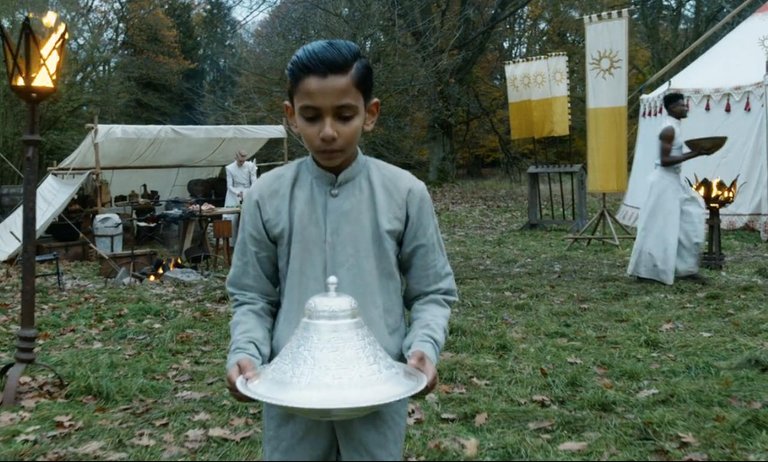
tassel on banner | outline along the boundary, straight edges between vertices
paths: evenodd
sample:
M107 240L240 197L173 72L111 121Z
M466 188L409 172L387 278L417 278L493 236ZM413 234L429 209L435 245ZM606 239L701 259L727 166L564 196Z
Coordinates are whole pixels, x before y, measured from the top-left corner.
M731 112L730 95L728 95L727 98L726 106L725 107L725 111L726 113L730 113Z
M658 107L657 113L656 115L658 116L663 114L663 106L661 103Z
M647 110L647 105L643 105L643 107L642 118L646 118Z
M750 98L748 94L746 102L744 109L745 112L751 112L751 109Z
M690 98L689 96L686 100L686 110L690 111Z
M707 96L707 101L705 107L705 111L709 112L711 108L710 105L710 98L711 97Z

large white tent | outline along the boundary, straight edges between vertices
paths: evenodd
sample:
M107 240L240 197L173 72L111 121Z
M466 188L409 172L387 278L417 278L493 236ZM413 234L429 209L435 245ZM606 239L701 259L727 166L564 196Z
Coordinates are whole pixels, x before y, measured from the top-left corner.
M713 155L699 157L682 164L682 175L693 182L694 176L711 179L720 178L728 184L738 176L738 192L735 202L720 211L722 227L728 229L748 227L760 230L763 240L768 239L768 119L766 64L768 55L768 3L766 3L697 59L659 88L640 98L639 121L632 168L627 191L616 218L626 225L634 227L648 191L648 178L659 152L658 135L666 115L662 108L662 97L669 92L680 92L686 95L690 110L688 117L682 122L683 139L713 136L727 136L728 140L723 148Z
M271 138L286 138L285 128L279 125L262 126L244 125L211 126L127 125L98 125L89 133L76 150L59 164L56 173L60 176L69 171L94 171L98 166L101 171L101 179L108 181L111 195L128 195L131 191L140 192L144 183L149 191L157 191L161 199L177 197L188 197L187 184L190 180L217 176L221 167L233 161L235 153L241 149L253 156Z
M187 184L190 180L217 176L223 166L233 161L235 153L241 149L252 155L261 149L269 139L287 137L283 125L262 126L240 125L201 126L119 125L99 125L93 127L75 151L60 163L56 170L46 177L37 189L36 223L38 238L64 209L88 175L98 170L102 179L107 181L112 195L128 195L131 191L140 192L145 184L148 191L157 191L160 198L188 197ZM0 224L0 261L8 260L17 254L21 246L22 210L21 205Z

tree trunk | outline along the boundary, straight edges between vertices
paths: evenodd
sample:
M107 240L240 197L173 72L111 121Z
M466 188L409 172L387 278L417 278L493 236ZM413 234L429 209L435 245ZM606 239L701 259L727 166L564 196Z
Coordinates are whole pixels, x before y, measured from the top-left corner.
M427 129L427 134L429 157L429 172L428 179L430 183L440 182L454 179L456 170L455 161L452 125L448 120L434 116Z

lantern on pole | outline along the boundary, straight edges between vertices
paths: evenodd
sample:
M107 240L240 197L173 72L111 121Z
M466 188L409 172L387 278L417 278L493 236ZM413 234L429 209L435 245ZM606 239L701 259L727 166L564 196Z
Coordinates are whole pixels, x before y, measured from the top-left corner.
M22 247L21 323L17 335L16 351L13 362L0 369L0 376L7 376L1 405L7 407L15 404L19 380L26 366L35 363L35 350L37 335L35 323L36 207L36 193L38 173L38 149L40 141L37 105L55 92L59 82L67 31L66 25L58 21L57 13L49 12L40 19L30 14L26 16L20 29L18 41L14 42L8 31L0 23L0 36L7 75L11 90L28 104L27 132L21 137L25 152L24 156Z

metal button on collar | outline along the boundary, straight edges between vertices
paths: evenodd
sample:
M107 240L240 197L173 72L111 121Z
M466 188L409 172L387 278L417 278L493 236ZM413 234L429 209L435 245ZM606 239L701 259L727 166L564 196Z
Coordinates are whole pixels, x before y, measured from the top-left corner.
M337 197L339 194L339 190L336 188L334 188L330 190L330 193L331 197Z

